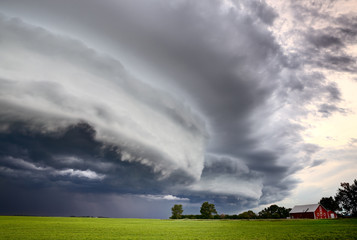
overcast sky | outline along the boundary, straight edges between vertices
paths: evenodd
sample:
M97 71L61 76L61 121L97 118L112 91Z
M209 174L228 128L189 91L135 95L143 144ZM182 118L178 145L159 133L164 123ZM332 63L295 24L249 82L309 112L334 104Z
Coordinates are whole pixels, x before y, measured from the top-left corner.
M353 0L278 1L274 0L216 0L208 1L170 0L103 0L0 0L0 189L0 214L59 215L63 216L83 215L119 217L168 218L173 204L183 204L185 213L198 214L201 203L207 201L214 203L219 213L234 214L250 209L257 211L274 203L287 207L297 204L317 203L321 198L335 195L340 182L350 182L357 177L357 3Z

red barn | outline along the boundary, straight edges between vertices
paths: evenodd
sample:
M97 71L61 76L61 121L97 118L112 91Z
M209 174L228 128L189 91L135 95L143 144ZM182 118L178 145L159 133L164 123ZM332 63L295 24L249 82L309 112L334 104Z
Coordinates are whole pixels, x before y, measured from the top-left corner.
M318 204L311 204L307 205L297 205L291 210L289 214L291 219L299 219L303 218L316 219L324 219L333 218L337 217L337 216L332 210L330 214L329 211L325 209L322 205Z
M333 219L336 218L337 218L337 214L333 211L332 210L328 210L328 214L329 218Z

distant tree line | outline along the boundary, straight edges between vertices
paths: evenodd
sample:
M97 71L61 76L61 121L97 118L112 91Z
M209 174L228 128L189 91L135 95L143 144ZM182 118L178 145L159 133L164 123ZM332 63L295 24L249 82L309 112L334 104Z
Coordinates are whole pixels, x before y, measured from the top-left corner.
M238 214L234 215L222 214L219 215L216 210L214 204L208 202L204 202L201 207L200 211L201 215L183 215L183 210L182 205L175 205L171 208L172 214L171 219L281 219L289 217L289 213L291 210L291 208L280 207L274 204L264 209L257 214L251 210ZM336 211L344 215L355 217L357 217L357 182L356 178L352 184L346 183L342 183L340 184L342 188L339 188L335 197L323 197L319 203L328 210Z
M172 216L169 218L174 219L181 219L185 218L192 219L211 219L216 218L217 214L217 212L215 208L215 205L208 202L204 202L201 207L200 211L201 215L182 215L183 211L182 205L175 205L171 208L172 212Z
M182 205L175 205L171 208L172 214L171 219L274 219L287 218L291 209L289 208L280 207L276 205L272 205L269 207L264 209L257 214L251 210L238 214L233 215L223 214L218 214L215 208L214 204L208 202L204 202L201 207L200 211L201 215L183 215L183 210Z

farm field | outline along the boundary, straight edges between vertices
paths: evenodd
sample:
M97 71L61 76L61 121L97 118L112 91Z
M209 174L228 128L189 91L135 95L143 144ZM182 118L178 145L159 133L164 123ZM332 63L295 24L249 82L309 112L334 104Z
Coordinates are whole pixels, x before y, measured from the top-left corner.
M32 239L40 240L41 239L74 239L78 240L85 239L183 239L267 239L339 239L357 239L357 219L321 220L253 220L249 221L245 220L168 220L146 219L126 219L92 218L48 217L24 217L0 216L0 239L19 239L23 240Z

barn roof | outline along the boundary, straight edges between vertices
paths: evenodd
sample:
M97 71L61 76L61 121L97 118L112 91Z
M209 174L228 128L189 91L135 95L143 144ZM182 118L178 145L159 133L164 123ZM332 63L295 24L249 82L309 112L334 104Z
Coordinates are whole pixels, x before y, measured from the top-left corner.
M312 212L316 212L314 211L318 208L319 204L311 204L307 205L298 205L294 206L292 210L291 209L290 213L299 213Z

